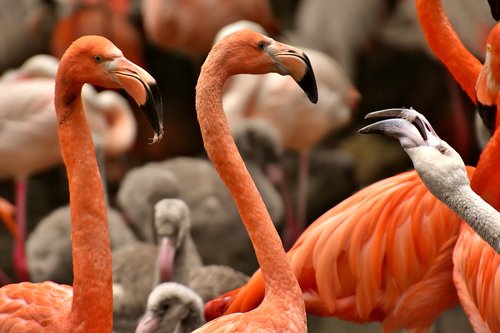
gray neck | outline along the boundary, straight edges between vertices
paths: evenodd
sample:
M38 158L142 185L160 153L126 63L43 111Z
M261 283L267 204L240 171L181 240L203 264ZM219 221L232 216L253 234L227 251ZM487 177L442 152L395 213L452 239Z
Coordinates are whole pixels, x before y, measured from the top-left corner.
M453 190L441 194L443 202L454 211L484 240L498 253L500 253L500 213L485 201L468 186L460 186Z

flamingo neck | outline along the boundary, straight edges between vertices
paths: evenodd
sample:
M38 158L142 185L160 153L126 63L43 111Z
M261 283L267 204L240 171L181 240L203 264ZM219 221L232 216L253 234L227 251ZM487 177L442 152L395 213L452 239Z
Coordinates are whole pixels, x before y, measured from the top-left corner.
M55 100L60 147L62 156L66 167L69 186L71 218L71 229L73 264L73 299L67 325L79 332L112 332L112 287L111 256L103 188L100 177L90 131L83 110L81 95L82 84L67 81L60 66L56 81Z
M287 308L301 309L303 318L296 318L305 320L305 313L303 297L297 281L293 273L279 237L264 203L251 177L248 172L231 135L223 109L222 98L222 90L224 82L230 75L224 67L226 63L222 57L212 52L207 59L202 67L196 90L196 109L205 148L219 175L229 190L235 202L253 245L265 281L266 291L265 303L285 304Z
M500 174L498 171L498 167L500 163L500 131L496 129L495 133L486 146L481 154L474 174L471 180L471 188L477 193L488 203L498 210L500 210Z
M476 104L475 88L482 66L478 59L473 56L465 47L460 40L450 23L444 11L441 0L416 0L417 11L421 26L428 42L431 48L435 54L451 73L455 79L466 92L471 100Z

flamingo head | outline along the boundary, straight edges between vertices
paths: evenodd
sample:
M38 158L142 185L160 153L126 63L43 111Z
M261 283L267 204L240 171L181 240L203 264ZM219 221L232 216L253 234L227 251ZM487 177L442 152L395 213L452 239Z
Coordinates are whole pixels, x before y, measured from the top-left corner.
M500 90L500 24L497 24L491 31L487 40L485 61L476 85L476 96L479 114L485 126L492 132L496 127L497 96Z
M125 58L121 50L116 47L112 42L101 36L85 36L76 40L67 50L61 59L57 76L61 76L59 80L78 87L86 83L110 89L124 89L136 102L146 115L154 131L154 142L159 141L163 133L163 123L162 104L160 92L155 80L147 71ZM69 72L71 75L63 76Z
M318 95L316 82L312 66L306 54L297 48L276 41L252 30L243 29L227 35L214 45L211 55L217 54L218 55L223 54L224 56L220 58L223 63L228 75L243 74L264 74L272 72L291 76L303 90L311 102L316 103L318 99Z
M155 227L159 245L158 259L160 274L160 282L164 282L171 281L173 274L176 251L181 247L189 232L190 226L190 212L186 203L180 199L170 198L159 200L155 205Z
M413 162L415 169L426 186L436 197L441 198L445 195L444 191L461 186L470 186L464 162L458 153L444 141L440 139L426 118L415 110L411 109L388 109L386 110L378 111L367 114L365 118L393 117L392 118L379 121L360 129L359 132L364 134L369 133L379 133L391 137L397 138L402 146Z

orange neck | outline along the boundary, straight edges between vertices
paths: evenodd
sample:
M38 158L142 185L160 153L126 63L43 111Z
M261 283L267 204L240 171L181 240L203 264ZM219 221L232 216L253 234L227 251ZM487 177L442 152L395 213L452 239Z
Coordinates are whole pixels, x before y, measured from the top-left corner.
M303 297L297 281L293 273L279 237L263 201L251 177L248 172L231 135L222 106L222 88L225 81L230 74L226 71L225 65L226 61L215 52L209 55L202 68L196 89L196 108L205 148L219 175L228 188L235 202L254 247L255 252L265 280L266 292L264 303L283 304L288 308L298 309L297 316L301 313L303 317L297 320L305 320L305 313Z
M431 48L435 54L451 73L456 80L466 92L471 100L476 104L475 89L476 83L482 67L481 63L466 49L456 34L444 12L441 0L416 0L417 13L423 30L427 40Z
M73 263L73 298L71 312L66 324L77 332L112 332L112 288L111 255L108 235L107 216L102 185L97 165L93 143L83 110L81 95L82 83L68 81L63 74L63 57L56 80L55 102L61 153L66 167L69 185L72 232L71 230Z
M498 167L500 164L500 131L497 129L481 154L480 158L477 165L476 170L471 180L471 186L473 190L492 206L498 210L500 210L500 174L498 171Z

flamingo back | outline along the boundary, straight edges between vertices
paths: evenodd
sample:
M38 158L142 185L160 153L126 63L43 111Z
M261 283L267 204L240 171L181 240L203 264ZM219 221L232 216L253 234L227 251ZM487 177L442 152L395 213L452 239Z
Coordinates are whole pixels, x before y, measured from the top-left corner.
M55 318L59 318L69 313L71 308L73 292L72 287L65 285L61 285L49 281L41 283L31 283L27 282L16 284L6 285L0 289L0 332L22 333L27 333L42 332L49 328L55 322Z

